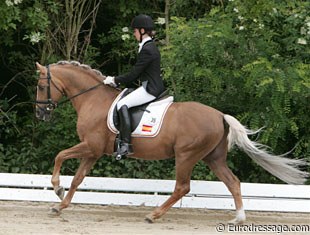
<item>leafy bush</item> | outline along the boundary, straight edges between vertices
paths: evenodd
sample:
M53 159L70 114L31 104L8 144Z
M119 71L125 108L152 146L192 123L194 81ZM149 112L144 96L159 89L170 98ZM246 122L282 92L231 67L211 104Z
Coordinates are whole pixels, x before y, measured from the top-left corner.
M193 19L174 18L170 28L170 45L162 50L165 77L177 100L181 101L194 100L217 108L225 113L233 114L244 124L252 129L257 129L266 126L261 135L256 137L261 143L271 146L274 152L279 154L289 151L295 147L292 155L299 158L304 157L310 160L309 134L308 130L309 122L307 115L309 108L309 65L308 61L309 49L305 43L309 42L309 34L305 35L304 31L310 31L310 19L306 13L310 3L301 1L297 2L284 1L280 3L276 1L263 2L251 1L246 2L237 0L229 2L225 9L219 8L213 8L209 14L197 20ZM272 182L277 181L254 164L239 151L233 151L229 160L233 170L243 181L260 182Z

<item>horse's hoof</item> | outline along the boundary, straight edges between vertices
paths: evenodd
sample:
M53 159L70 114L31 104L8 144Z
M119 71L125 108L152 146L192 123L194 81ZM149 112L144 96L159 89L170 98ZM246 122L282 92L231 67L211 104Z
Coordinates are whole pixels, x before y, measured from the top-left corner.
M61 213L59 209L55 208L51 208L49 212L48 211L48 215L52 217L56 217L60 215Z
M245 211L242 209L238 210L237 210L236 216L235 219L229 221L229 222L227 223L236 225L244 223L246 220L246 218Z
M246 220L241 220L237 218L234 219L229 221L228 220L228 224L239 225L239 224L243 224L245 221Z
M63 200L65 192L65 190L62 186L58 186L55 190L56 195L62 200Z
M152 215L148 215L145 217L145 221L148 223L154 223L155 220L153 219Z

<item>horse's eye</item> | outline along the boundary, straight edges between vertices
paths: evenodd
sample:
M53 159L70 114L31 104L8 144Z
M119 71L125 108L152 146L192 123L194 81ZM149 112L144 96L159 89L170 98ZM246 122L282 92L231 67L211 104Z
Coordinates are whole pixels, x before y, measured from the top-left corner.
M43 91L45 87L41 85L39 85L37 86L38 90Z

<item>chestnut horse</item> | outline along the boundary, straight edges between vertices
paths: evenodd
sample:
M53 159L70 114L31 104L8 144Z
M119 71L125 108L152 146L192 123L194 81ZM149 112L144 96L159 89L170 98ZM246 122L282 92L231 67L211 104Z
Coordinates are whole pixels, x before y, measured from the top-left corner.
M284 157L284 155L277 156L267 152L265 146L252 141L248 138L249 134L257 133L247 129L233 117L225 114L211 107L195 102L174 102L167 111L159 134L153 138L133 138L132 142L134 149L134 158L140 158L148 160L157 160L175 157L176 171L176 183L174 191L170 198L146 217L147 222L152 222L162 216L180 199L190 191L191 174L194 166L200 160L206 163L219 179L224 182L234 198L236 210L236 217L230 222L235 223L244 222L246 218L243 206L239 180L228 167L226 161L227 153L230 147L235 144L243 150L257 163L271 173L285 182L293 184L302 184L310 174L297 169L308 164L304 160L290 159ZM35 63L40 74L38 79L36 103L36 117L42 120L49 120L53 110L57 107L62 96L66 96L66 101L70 100L77 113L77 132L81 142L73 147L59 152L55 159L55 163L51 182L55 192L61 200L60 204L52 209L51 213L58 215L62 209L68 207L76 190L97 160L105 154L110 156L114 150L115 134L108 129L107 122L107 117L110 106L121 91L103 84L105 77L97 70L92 69L88 66L75 61L61 61L55 64L45 66ZM80 158L80 165L73 179L68 192L64 198L64 189L60 185L60 169L64 161L73 158Z

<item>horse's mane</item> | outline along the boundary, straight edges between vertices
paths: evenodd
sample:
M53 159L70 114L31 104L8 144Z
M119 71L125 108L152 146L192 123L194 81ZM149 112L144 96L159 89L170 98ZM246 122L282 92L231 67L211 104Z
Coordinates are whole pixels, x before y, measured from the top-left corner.
M54 64L57 65L72 65L83 69L87 71L93 72L98 76L103 77L101 78L105 78L105 77L100 71L96 69L92 69L89 65L83 64L79 63L81 62L75 61L68 61L62 60L64 61L58 61L58 62Z

